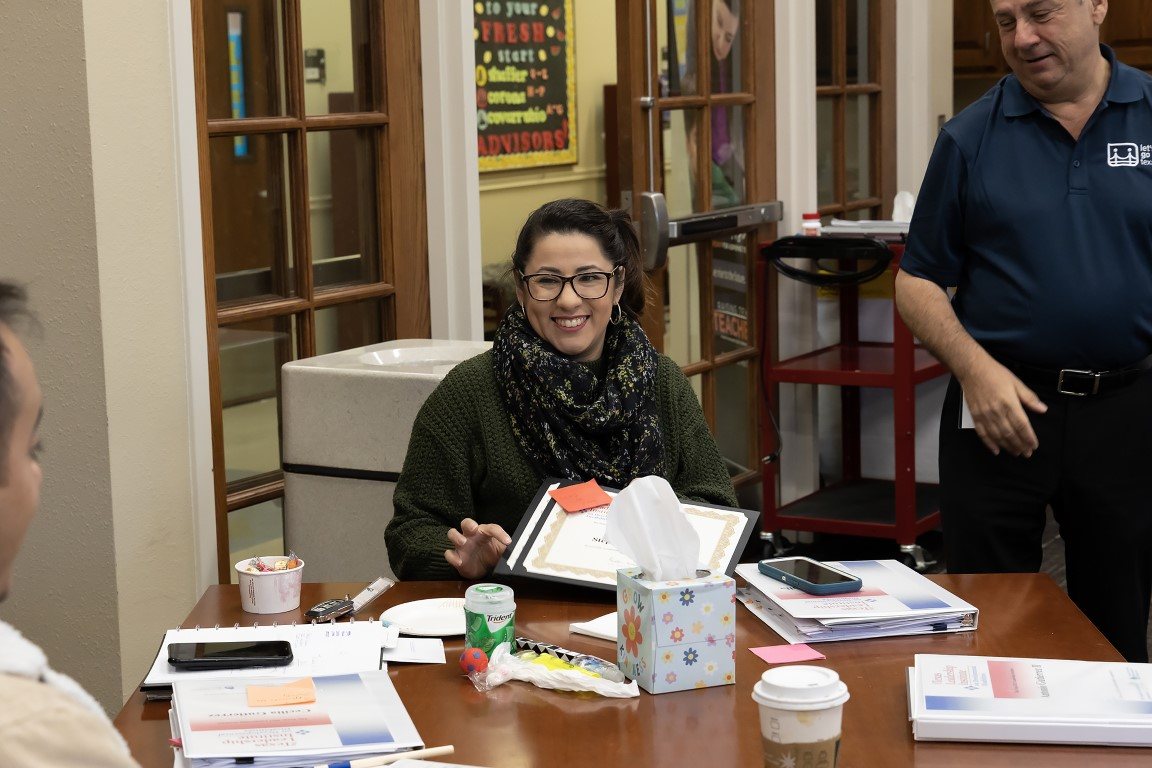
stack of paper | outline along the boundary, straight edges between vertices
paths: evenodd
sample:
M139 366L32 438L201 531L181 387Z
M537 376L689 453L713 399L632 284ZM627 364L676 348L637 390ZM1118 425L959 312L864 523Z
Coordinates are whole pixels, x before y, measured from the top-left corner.
M289 768L293 766L324 764L421 748L423 744L386 671L374 671L340 676L291 679L261 677L179 681L173 685L172 727L182 744L182 763L193 768L220 768L238 765L255 765L264 768Z
M175 681L224 677L277 677L338 674L380 669L384 630L378 621L350 622L275 626L175 629L166 632L152 667L141 685L142 690L171 685ZM168 664L168 644L182 642L245 642L263 640L283 640L291 642L294 660L286 666L216 671L180 671Z
M917 654L909 675L910 716L915 740L939 740L1152 746L1152 664Z
M908 567L894 560L835 561L828 564L859 576L863 588L856 592L822 596L808 594L762 574L754 563L737 565L736 572L748 582L749 588L737 590L737 597L758 617L791 644L943 632L969 631L976 628L978 617L977 609Z

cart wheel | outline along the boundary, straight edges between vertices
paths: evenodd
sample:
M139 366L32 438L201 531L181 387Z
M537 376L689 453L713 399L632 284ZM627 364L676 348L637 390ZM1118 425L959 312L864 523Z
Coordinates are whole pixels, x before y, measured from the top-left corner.
M899 559L901 563L914 570L921 573L927 572L935 566L937 562L924 548L917 544L911 545L900 545L901 553Z
M793 550L793 544L779 532L772 534L768 534L763 543L763 558L767 559L785 556Z

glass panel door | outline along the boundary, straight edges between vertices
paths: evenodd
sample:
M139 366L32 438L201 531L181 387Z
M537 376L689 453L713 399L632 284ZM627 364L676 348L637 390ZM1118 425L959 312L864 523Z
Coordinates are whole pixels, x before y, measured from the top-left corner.
M219 579L229 581L235 559L264 547L282 547L283 480L281 471L280 368L287 361L396 338L428 337L427 240L422 157L411 149L422 145L420 64L419 0L193 0L199 100L202 104L200 176L204 194L205 289L212 325L208 328Z
M638 221L643 217L645 193L659 193L670 224L667 260L651 273L658 300L643 322L650 339L689 373L744 505L758 508L760 399L759 360L762 345L754 299L757 245L774 231L758 201L774 201L773 4L735 0L623 0L617 3L617 46L626 51L626 71L619 71L619 111L630 116L621 129L621 185ZM647 219L640 230L648 233Z

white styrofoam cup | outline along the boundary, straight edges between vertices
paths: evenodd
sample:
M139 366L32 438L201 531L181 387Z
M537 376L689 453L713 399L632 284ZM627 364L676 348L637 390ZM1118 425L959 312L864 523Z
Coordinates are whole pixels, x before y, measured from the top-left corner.
M260 614L281 613L299 608L304 560L299 560L295 568L278 571L274 570L251 572L246 569L252 558L245 558L235 564L241 596L242 609L246 612ZM286 556L264 556L257 559L271 568L278 561L286 560Z

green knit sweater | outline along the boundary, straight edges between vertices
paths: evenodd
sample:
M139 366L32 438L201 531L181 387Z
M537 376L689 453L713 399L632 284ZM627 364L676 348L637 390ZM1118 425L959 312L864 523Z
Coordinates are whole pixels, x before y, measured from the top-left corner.
M386 542L391 566L400 579L459 579L459 574L444 560L443 552L451 547L446 534L468 516L482 523L497 523L512 534L545 477L528 462L511 430L510 421L497 387L491 351L457 364L430 396L417 415L400 479L394 492L395 515L386 528ZM666 478L681 498L734 507L737 503L730 479L691 385L675 362L660 354L656 382L659 422L665 449Z

